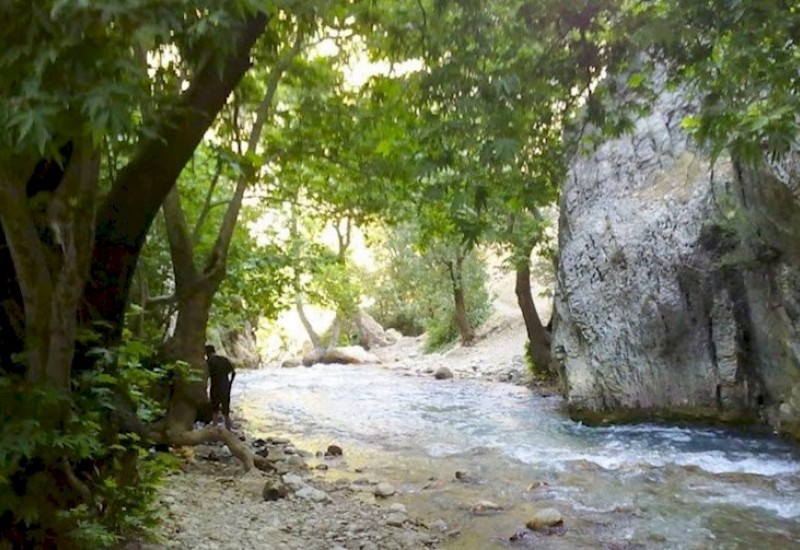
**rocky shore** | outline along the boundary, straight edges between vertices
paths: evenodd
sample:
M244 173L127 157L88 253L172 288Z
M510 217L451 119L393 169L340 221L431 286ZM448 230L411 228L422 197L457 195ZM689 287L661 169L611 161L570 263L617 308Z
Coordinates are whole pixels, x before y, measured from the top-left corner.
M138 546L144 549L167 548L222 549L270 548L278 550L335 549L417 549L438 547L447 534L441 531L438 524L429 525L402 504L392 500L395 490L391 485L367 478L331 483L317 477L307 464L310 453L295 449L288 440L268 439L251 442L256 451L274 459L275 470L271 472L253 470L245 472L224 446L199 446L183 454L181 471L170 476L160 498L166 512L160 542ZM326 467L326 460L338 460L334 455L315 459L320 470Z

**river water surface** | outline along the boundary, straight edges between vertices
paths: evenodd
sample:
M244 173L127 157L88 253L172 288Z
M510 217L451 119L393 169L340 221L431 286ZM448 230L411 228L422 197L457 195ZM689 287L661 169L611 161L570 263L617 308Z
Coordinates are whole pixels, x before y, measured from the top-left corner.
M394 484L411 514L461 533L446 544L449 548L781 548L800 548L800 455L797 448L776 438L719 429L694 429L648 425L591 428L572 421L559 410L559 399L538 397L523 387L472 380L437 380L408 376L375 367L318 366L310 368L264 370L238 375L234 391L234 403L248 421L248 431L255 435L289 436L298 447L315 452L334 442L345 450L344 459L322 475L329 479L365 477ZM564 527L547 534L525 532L524 525L535 509L555 507L565 516ZM487 500L502 506L504 511L478 516L470 510L476 503ZM524 533L515 543L508 540L516 533Z

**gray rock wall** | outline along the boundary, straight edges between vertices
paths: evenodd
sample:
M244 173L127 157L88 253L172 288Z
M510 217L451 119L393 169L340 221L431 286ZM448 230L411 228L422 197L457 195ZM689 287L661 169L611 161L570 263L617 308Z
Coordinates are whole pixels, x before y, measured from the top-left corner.
M651 115L639 121L633 134L604 143L589 155L575 159L562 195L559 237L560 255L555 305L553 350L569 404L574 413L637 411L649 414L674 413L715 417L768 418L774 423L793 424L800 407L789 409L793 385L800 382L800 351L798 314L800 302L800 208L796 158L762 171L747 171L725 159L712 165L707 156L694 147L679 125L692 107L677 93L665 92L658 98ZM800 386L796 386L797 402L800 406Z

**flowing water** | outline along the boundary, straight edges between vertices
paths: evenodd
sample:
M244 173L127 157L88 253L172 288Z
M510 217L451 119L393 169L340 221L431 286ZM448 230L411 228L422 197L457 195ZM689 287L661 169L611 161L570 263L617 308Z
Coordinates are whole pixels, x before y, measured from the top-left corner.
M311 369L262 370L237 376L234 400L253 434L289 436L298 447L315 451L335 442L345 450L344 461L322 474L329 479L364 477L392 482L402 493L395 499L406 504L410 514L429 520L441 518L449 531L458 530L461 534L444 544L451 548L749 548L800 548L800 454L796 447L775 438L720 429L695 429L646 425L591 428L572 421L560 411L558 398L541 398L522 387L471 380L437 380L404 376L384 369L342 366L318 366ZM564 514L564 527L545 534L525 532L524 526L535 510L552 506ZM503 507L503 511L479 516L470 509L479 501L490 501ZM524 536L510 543L511 535L523 532Z

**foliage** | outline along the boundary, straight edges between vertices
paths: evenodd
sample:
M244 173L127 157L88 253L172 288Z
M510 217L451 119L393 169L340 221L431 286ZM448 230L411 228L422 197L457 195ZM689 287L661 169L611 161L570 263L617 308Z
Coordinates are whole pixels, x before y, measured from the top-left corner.
M662 0L655 2L634 2L631 9L637 19L640 30L640 44L668 60L673 79L697 95L700 101L699 112L683 121L684 127L694 133L699 141L710 143L716 155L727 149L738 158L751 163L761 158L763 151L774 157L785 154L800 137L800 119L796 116L800 108L800 77L797 69L800 62L800 46L796 37L800 34L800 4L776 0L710 0L706 2L695 2L691 0Z
M373 290L368 297L374 302L368 311L383 326L396 329L407 335L426 333L426 348L430 351L446 346L456 340L459 335L455 320L452 282L443 262L440 249L436 255L433 251L423 252L413 246L415 236L409 225L391 229L385 237L384 249L379 260L381 267L372 277L370 286ZM478 255L474 252L468 255L464 267L464 281L469 319L473 327L480 326L490 314L490 299L486 286L486 271Z
M96 349L97 369L84 371L74 379L70 395L29 385L13 377L0 377L0 399L3 403L0 434L0 531L13 545L30 544L45 546L93 548L111 547L130 536L151 536L160 516L156 496L162 477L176 465L168 456L150 453L136 434L124 429L123 415L128 408L133 409L139 421L150 421L163 412L153 395L172 374L171 368L144 369L153 351L131 340L114 351Z
M57 150L70 135L90 136L95 145L133 138L139 132L152 134L153 128L141 127L141 122L157 108L163 110L168 99L194 71L211 61L210 55L224 54L232 48L230 28L257 7L251 0L229 1L223 8L217 2L167 3L151 0L136 2L109 0L94 2L74 2L66 0L47 0L33 5L21 1L4 2L0 10L3 20L14 22L0 29L0 44L4 45L0 58L0 96L5 99L0 105L0 155L29 159L34 156L58 156ZM152 70L148 65L147 53L155 56L162 55L169 61Z
M423 294L431 301L432 317L427 321L425 348L430 352L453 343L460 335L455 321L452 283L440 265L432 266L429 263L428 268L438 274L441 287L437 286L438 292ZM490 296L486 286L487 275L483 263L474 251L466 256L462 276L469 324L473 327L479 327L485 322L491 312ZM446 281L450 286L445 286L441 281ZM446 288L450 293L445 293Z

